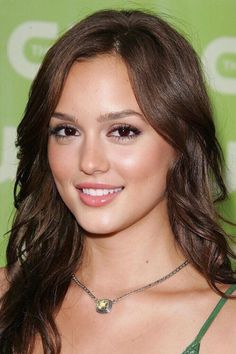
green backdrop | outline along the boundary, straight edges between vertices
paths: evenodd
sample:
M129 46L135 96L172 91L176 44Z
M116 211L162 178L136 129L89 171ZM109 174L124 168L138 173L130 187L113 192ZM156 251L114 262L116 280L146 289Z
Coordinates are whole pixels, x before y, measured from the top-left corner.
M3 235L10 227L12 217L14 213L12 191L17 162L14 144L16 131L16 127L22 116L31 82L47 49L59 35L85 15L102 8L129 8L148 9L157 12L166 18L190 40L202 59L204 66L215 111L218 135L223 148L228 169L226 175L227 182L230 192L230 199L223 207L224 213L234 219L236 212L236 55L236 0L196 0L114 1L90 0L92 1L70 0L0 0L0 141L0 264L4 264L5 245L8 237Z

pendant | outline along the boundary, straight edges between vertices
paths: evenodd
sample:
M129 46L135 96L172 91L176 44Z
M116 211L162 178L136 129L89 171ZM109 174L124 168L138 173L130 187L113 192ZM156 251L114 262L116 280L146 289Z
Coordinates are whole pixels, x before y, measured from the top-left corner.
M111 312L112 306L112 301L108 299L98 299L96 302L96 310L98 313L105 314Z

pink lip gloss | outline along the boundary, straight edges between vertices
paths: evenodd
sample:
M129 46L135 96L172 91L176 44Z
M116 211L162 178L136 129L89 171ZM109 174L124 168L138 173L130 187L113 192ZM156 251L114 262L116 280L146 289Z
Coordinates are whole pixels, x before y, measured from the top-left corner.
M75 187L79 190L79 195L80 199L85 205L94 207L98 207L106 205L113 201L120 192L122 191L123 187L118 187L105 184L99 184L83 183L85 184L80 184Z
M100 196L94 196L83 193L80 189L79 193L81 201L88 206L98 207L103 206L111 202L120 192L121 191L117 192L110 193L106 195Z

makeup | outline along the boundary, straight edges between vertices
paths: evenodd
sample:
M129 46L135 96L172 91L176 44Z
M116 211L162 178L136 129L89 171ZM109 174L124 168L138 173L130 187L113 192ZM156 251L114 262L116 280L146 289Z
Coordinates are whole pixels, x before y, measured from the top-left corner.
M79 195L80 199L85 205L93 207L98 207L106 205L113 201L116 197L120 194L124 187L120 186L115 186L104 184L98 183L100 184L87 183L83 183L85 184L80 184L75 187L79 191Z
M167 215L166 204L166 176L175 159L174 149L156 131L144 117L133 92L126 66L117 56L101 56L73 64L65 81L62 93L49 124L48 158L53 177L60 196L83 230L88 233L97 235L112 234L131 227L136 224L141 225L140 220L147 220L147 226L158 223L159 216Z

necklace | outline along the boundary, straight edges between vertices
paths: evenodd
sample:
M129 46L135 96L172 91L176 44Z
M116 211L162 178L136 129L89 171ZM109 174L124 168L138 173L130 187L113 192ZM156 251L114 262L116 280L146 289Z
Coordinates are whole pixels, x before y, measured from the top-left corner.
M124 298L130 295L138 293L150 288L151 288L163 282L173 276L177 273L189 263L189 261L187 260L184 262L174 270L163 277L155 281L137 289L131 291L111 300L106 298L99 299L83 284L80 281L76 276L75 274L72 274L72 278L75 283L86 292L95 303L96 307L96 311L101 314L105 314L111 312L113 304L115 304Z

